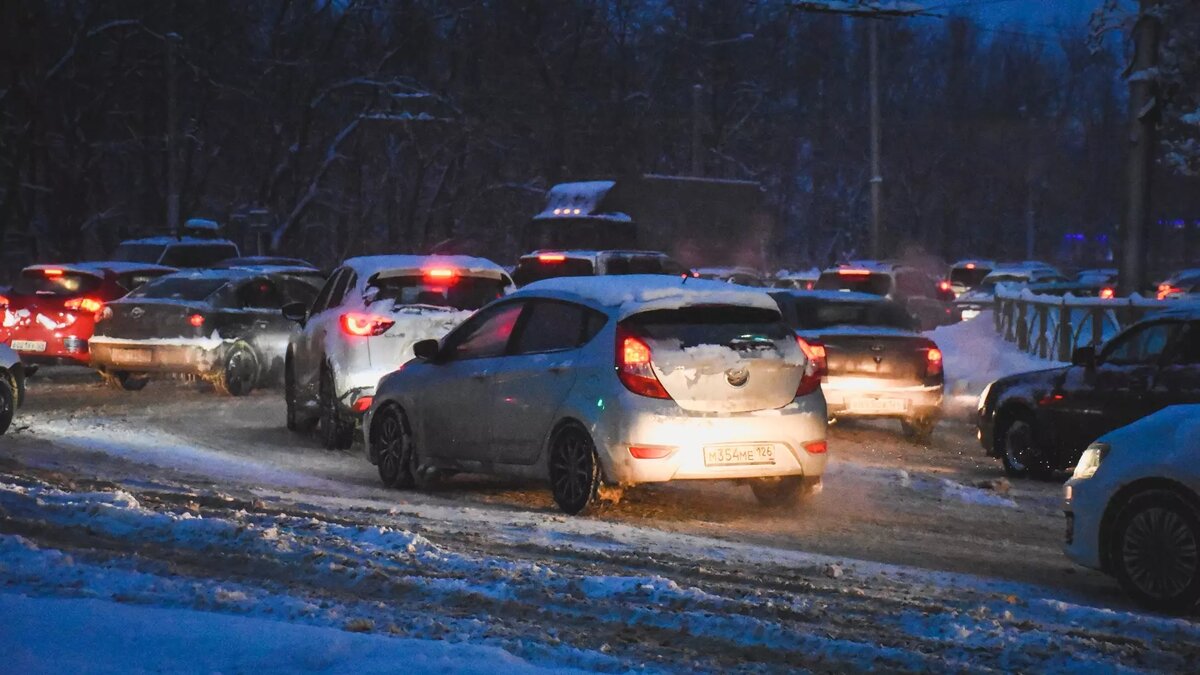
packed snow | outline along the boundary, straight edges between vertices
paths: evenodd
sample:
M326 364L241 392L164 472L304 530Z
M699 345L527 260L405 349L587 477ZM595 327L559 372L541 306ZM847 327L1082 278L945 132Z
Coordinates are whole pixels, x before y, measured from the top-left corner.
M996 332L992 310L987 310L974 319L936 328L923 334L935 342L943 354L947 395L961 397L973 404L986 385L999 378L1018 373L1049 369L1066 364L1042 359L1019 350L1015 344L1007 342Z

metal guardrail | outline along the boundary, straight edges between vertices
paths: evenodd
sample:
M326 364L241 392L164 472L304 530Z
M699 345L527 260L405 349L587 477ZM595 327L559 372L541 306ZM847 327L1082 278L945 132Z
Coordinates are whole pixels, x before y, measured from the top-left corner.
M1086 297L1040 295L1023 288L1001 287L996 289L994 313L995 329L1006 341L1015 343L1020 350L1045 359L1069 362L1073 351L1078 347L1102 343L1150 313L1173 306L1173 302L1143 298L1137 295L1126 298L1105 299Z

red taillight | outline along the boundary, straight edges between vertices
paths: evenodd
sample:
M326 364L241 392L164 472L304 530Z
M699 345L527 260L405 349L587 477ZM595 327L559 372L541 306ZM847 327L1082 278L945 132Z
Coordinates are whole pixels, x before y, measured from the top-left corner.
M872 271L865 269L843 268L838 270L838 275L849 276L863 276L870 275Z
M926 375L929 377L937 376L943 373L943 355L939 348L931 347L926 352Z
M426 269L424 275L427 280L447 282L452 282L458 279L459 274L457 270L445 268Z
M633 393L651 398L670 399L669 395L653 371L651 350L643 340L628 333L624 328L618 327L616 345L616 370L623 385Z
M1100 299L1111 299L1115 298L1115 289L1109 287L1105 287L1100 290L1099 295Z
M538 261L542 263L557 263L566 261L566 256L561 254L538 254Z
M380 336L394 325L395 321L379 316L352 312L341 315L340 321L343 331L353 336Z
M634 458L643 459L658 459L670 456L676 449L670 446L629 446L629 452Z
M805 443L804 446L805 450L810 454L824 454L828 451L827 441L823 440L821 441L816 441Z
M73 311L92 313L100 312L104 305L100 300L85 297L83 298L74 298L67 300L64 304L65 309Z
M49 268L43 270L43 274L48 277L56 277L64 275L64 270L56 268Z
M819 342L806 340L797 335L797 343L806 358L805 369L796 392L797 397L805 396L814 392L820 387L821 381L827 372L827 362L825 346Z
M188 321L191 326L195 327L201 327L205 322L205 317L200 314L194 314L189 317Z
M951 282L946 280L941 280L938 285L939 290L943 292L948 292L952 290L952 286Z
M373 402L373 396L363 396L354 401L351 407L353 412L360 414L366 412L371 406Z
M1157 299L1164 300L1168 298L1169 296L1183 293L1183 289L1164 283L1158 287Z
M805 282L805 290L813 290L816 282L810 281L807 282Z

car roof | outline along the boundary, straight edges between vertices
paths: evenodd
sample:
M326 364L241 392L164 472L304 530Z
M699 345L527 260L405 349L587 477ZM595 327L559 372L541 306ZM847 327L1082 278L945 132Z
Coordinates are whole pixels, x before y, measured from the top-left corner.
M614 276L559 277L535 282L511 294L508 298L539 297L567 300L584 303L622 317L647 311L705 305L734 305L779 311L776 301L762 290L741 287L723 282L670 275L624 275Z
M121 241L120 245L129 244L160 245L166 246L169 245L182 245L186 246L211 244L237 246L231 241L226 239L216 238L202 238L186 236L177 237L165 236L157 236Z
M520 259L525 260L535 258L541 255L561 255L571 258L588 258L594 260L605 255L632 255L669 258L670 256L662 251L627 249L599 249L595 250L585 249L540 249L533 252L522 255Z
M118 274L140 272L160 272L165 274L176 272L178 268L149 263L122 261L89 261L77 264L81 268L108 271Z
M1147 314L1143 321L1165 319L1192 320L1200 320L1200 300L1183 299L1181 300L1170 301L1172 306Z
M777 289L770 289L770 295L786 295L799 299L804 299L828 302L841 302L874 303L881 304L891 302L887 297L867 293L819 290Z
M52 264L48 263L31 265L23 268L22 272L33 271L60 270L74 274L82 274L90 276L103 278L105 270L101 268L87 266L87 264L75 263Z
M378 255L349 258L342 265L352 268L359 276L361 281L374 277L386 277L419 274L429 268L452 268L471 276L499 279L508 279L507 272L491 260L471 256L453 255Z
M212 266L217 268L266 266L277 267L304 267L316 269L314 265L303 259L278 256L241 256L224 259Z
M708 267L694 268L693 271L698 274L703 275L707 274L716 276L721 275L733 275L738 274L749 275L759 277L763 276L759 271L753 268L744 266L734 266L732 267Z
M980 267L994 268L996 264L995 260L975 259L964 259L953 263L952 268L966 267L968 265L973 265Z

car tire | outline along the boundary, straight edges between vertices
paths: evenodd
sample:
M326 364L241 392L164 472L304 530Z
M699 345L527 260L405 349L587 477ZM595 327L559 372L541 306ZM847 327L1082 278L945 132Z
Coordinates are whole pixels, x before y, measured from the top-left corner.
M371 451L376 461L379 476L385 486L393 488L410 488L414 486L412 460L413 440L407 419L398 406L388 405L379 410L373 418L370 433Z
M1022 413L999 419L996 428L996 441L1005 472L1008 476L1016 478L1029 476L1041 479L1049 478L1053 473L1043 451L1037 445L1035 441L1034 424L1030 416Z
M103 381L111 388L124 391L140 391L145 388L149 381L149 376L144 374L140 375L122 371L116 372L107 372L102 374Z
M785 508L797 505L805 494L804 482L802 476L783 476L778 477L751 479L750 486L753 493L760 505L769 508Z
M937 425L938 421L936 417L926 416L918 416L901 420L902 431L905 438L911 442L923 445L927 445L931 442L933 433Z
M559 428L553 435L549 444L548 468L552 494L556 503L562 511L570 515L583 515L596 510L600 502L599 492L602 481L602 471L594 442L586 430L576 424L568 424Z
M1113 523L1110 538L1110 559L1114 575L1124 590L1140 604L1159 611L1179 613L1192 611L1200 600L1200 514L1180 496L1170 491L1155 490L1136 495L1121 510Z
M326 449L335 450L346 449L352 446L354 429L352 422L346 419L339 407L335 392L333 376L328 367L324 367L321 372L319 388L320 418L319 422L321 443Z
M316 426L318 419L301 411L297 396L294 368L290 354L285 362L284 375L284 394L286 409L286 425L288 430L301 433L311 433Z
M237 341L227 351L224 362L213 383L218 393L222 395L235 397L244 396L250 393L258 383L260 375L260 364L258 356L250 345L242 341Z
M0 373L0 435L3 435L9 428L15 412L15 393L11 385L6 376Z

